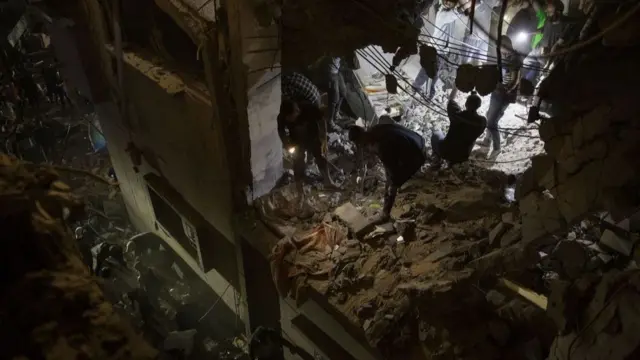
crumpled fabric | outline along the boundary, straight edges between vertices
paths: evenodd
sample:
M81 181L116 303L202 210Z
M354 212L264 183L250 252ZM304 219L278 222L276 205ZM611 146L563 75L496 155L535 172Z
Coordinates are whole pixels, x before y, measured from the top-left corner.
M316 277L321 276L328 276L334 265L331 259L331 254L335 246L341 244L346 238L347 234L341 229L330 224L322 224L303 234L286 237L280 240L273 249L270 258L270 262L273 280L281 296L285 297L290 294L295 300L301 300L301 294L306 284L306 278L310 276Z
M273 191L269 194L264 196L256 201L257 207L261 214L267 218L283 219L298 218L303 219L313 216L317 209L310 205L308 201L301 202L299 195L296 190L294 184L289 184Z

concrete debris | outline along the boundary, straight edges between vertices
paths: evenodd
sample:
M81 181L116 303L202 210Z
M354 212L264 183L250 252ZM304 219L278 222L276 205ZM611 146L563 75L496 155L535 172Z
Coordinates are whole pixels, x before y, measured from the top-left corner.
M485 298L486 297L487 302L496 308L500 308L504 304L506 300L506 296L500 292L494 289L487 291Z
M363 236L367 232L373 229L374 225L374 220L365 218L352 203L346 203L335 209L334 214L348 226L351 231L358 237Z
M544 294L544 286L558 279L573 279L589 271L602 272L600 254L590 249L596 239L592 222L567 229L556 200L549 196L529 194L519 201L520 212L502 201L502 190L507 176L474 167L453 172L427 172L404 185L399 194L391 215L396 221L374 226L368 220L379 212L383 182L373 183L357 193L345 190L341 201L306 219L298 217L287 219L290 226L311 230L320 222L331 224L343 223L350 229L349 238L331 251L325 260L332 264L330 272L308 279L303 276L296 278L310 291L315 291L328 297L330 303L350 321L363 329L370 343L391 359L401 355L406 340L405 329L419 310L418 320L426 323L427 332L420 333L424 346L420 347L423 353L463 357L468 353L475 353L478 346L487 347L482 359L512 358L511 353L522 353L526 343L538 338L544 349L550 345L553 333L552 324L545 316L545 311L521 299L485 286L496 282L491 280L508 273L527 287ZM520 217L544 208L553 216L533 223ZM524 238L528 229L535 233L528 244ZM541 254L550 254L541 263ZM522 328L536 330L524 334ZM371 176L379 177L376 168ZM595 257L600 262L591 264ZM558 235L549 236L551 230Z
M504 222L501 222L493 228L489 234L489 243L491 246L495 246L500 240L503 235L509 230L510 225Z
M491 337L494 341L496 341L499 346L505 346L509 340L511 333L508 324L501 320L494 320L488 323L488 330Z
M522 228L520 224L516 224L511 228L501 237L500 242L500 246L503 248L510 246L514 244L522 239Z
M623 255L627 256L631 256L634 247L634 243L631 239L625 238L617 234L611 230L607 229L603 233L600 239L600 244L617 252Z
M565 308L571 306L573 314L572 319L581 319L570 324L555 340L548 359L557 360L566 360L571 358L608 359L614 359L618 360L634 358L640 348L640 339L637 335L640 330L637 320L640 315L640 293L638 289L640 282L640 273L636 271L614 271L606 274L602 277L588 281L581 279L571 285L567 284L563 285L560 290L564 295L559 299L564 300ZM588 331L589 341L580 341L585 335ZM568 299L573 299L570 305L566 304ZM555 292L552 288L552 298ZM583 282L589 285L579 284Z
M582 275L586 267L589 257L584 246L575 241L564 240L558 243L551 255L551 259L556 261L556 265L554 270L570 279L574 279Z
M415 239L415 230L416 226L415 221L410 220L406 221L397 221L392 225L396 230L398 234L408 241Z

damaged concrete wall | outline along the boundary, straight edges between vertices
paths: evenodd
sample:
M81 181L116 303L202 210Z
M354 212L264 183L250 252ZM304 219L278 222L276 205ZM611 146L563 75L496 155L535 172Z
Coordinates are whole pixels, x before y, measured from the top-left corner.
M247 0L237 2L235 9L239 20L239 36L231 39L236 42L240 42L240 48L242 52L241 64L235 64L242 69L238 83L242 82L241 91L246 92L246 103L238 103L238 111L246 114L249 127L251 168L253 182L251 193L247 195L250 202L270 191L275 185L283 172L282 157L282 147L277 132L277 116L279 112L280 96L280 66L281 44L278 32L278 27L274 24L267 26L262 26L257 16L254 2Z
M604 41L598 41L584 49L568 54L554 70L540 91L541 97L555 105L556 116L542 122L539 135L545 142L546 154L534 159L532 166L524 175L518 194L523 215L523 232L527 240L531 241L563 228L567 224L574 223L592 211L607 210L615 221L629 216L640 203L638 188L640 181L640 163L636 160L640 149L640 104L637 100L637 85L640 80L640 72L637 66L640 60L638 24L640 18L637 13L626 24L604 36ZM619 12L601 18L599 26L603 28L619 17Z
M283 168L282 146L277 131L277 118L281 96L279 70L263 74L263 81L259 82L250 89L248 94L249 100L247 111L249 119L251 142L251 162L253 178L253 185L252 200L268 193L274 186L282 174Z
M91 93L107 139L112 163L121 185L122 194L132 221L139 231L152 231L159 235L218 293L229 308L242 310L240 289L233 232L231 228L231 185L223 133L214 115L207 86L197 82L187 85L177 76L154 59L151 63L149 53L139 56L132 52L127 54L125 69L126 113L124 117L113 95L117 94L116 69L110 37L108 18L100 4L94 0L82 0L68 5L69 16L85 28L75 36L86 40L78 47L90 83ZM216 253L209 256L226 258L225 263L220 265L233 272L220 273L217 267L205 274L196 260L186 252L177 242L158 227L144 175L151 172L159 174L186 199L188 203L224 236L225 246L216 246ZM243 323L246 319L244 311L239 311L240 319Z
M370 45L380 45L385 51L394 52L401 44L413 44L417 42L420 28L415 26L417 18L432 1L414 0L391 1L379 0L361 0L339 1L307 0L303 1L285 1L282 7L283 65L292 67L309 65L324 55L339 55L348 54L357 49Z
M130 105L132 130L131 141L142 151L144 160L154 171L161 175L210 223L232 241L233 237L230 222L231 212L230 181L223 155L224 151L221 135L213 132L211 126L213 119L211 107L203 93L194 88L190 89L176 75L169 75L168 70L152 65L136 54L130 53L125 55L126 61L125 76L127 80L126 95Z
M134 54L130 53L125 55L127 62L125 69L127 82L126 93L129 104L131 131L125 126L115 107L96 106L101 119L110 119L103 122L103 130L108 141L110 154L130 216L137 228L143 231L152 231L158 234L219 294L230 309L235 309L240 293L234 286L225 293L229 285L237 282L237 276L225 276L215 269L203 274L197 259L191 256L172 238L157 227L157 220L143 175L152 172L162 176L212 225L226 237L226 241L233 242L234 237L230 222L232 217L229 180L224 163L222 141L211 129L211 107L207 100L195 90L189 90L182 81L164 70L145 62ZM128 149L130 140L141 153L141 164L135 164ZM232 264L236 254L232 251L224 255ZM158 78L151 78L163 74Z

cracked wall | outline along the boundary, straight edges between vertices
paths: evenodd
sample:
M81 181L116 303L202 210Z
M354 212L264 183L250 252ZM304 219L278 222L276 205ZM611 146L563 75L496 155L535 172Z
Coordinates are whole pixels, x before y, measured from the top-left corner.
M532 241L561 229L566 225L581 220L587 213L602 210L608 211L615 220L627 217L640 205L640 164L637 159L640 148L640 105L637 95L637 85L640 80L638 66L640 59L639 34L623 27L604 36L604 40L612 44L619 44L624 38L624 46L604 46L602 40L564 57L563 62L556 67L541 90L541 97L554 104L557 115L541 122L540 135L545 144L546 153L534 159L532 167L526 171L518 190L522 214L525 240ZM637 13L629 22L632 29L640 18ZM605 16L600 23L601 28L611 23Z

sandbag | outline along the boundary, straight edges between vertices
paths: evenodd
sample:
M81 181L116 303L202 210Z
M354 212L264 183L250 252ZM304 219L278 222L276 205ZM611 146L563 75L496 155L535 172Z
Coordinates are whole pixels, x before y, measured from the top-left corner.
M437 58L438 54L435 48L431 46L421 45L419 53L420 59L420 64L425 71L429 78L433 79L436 75L437 71Z
M392 60L392 72L398 66L399 66L402 61L406 59L411 55L417 53L417 45L416 43L412 43L412 45L405 45L401 46L395 54Z
M485 96L493 92L496 88L498 84L499 80L499 74L497 65L486 65L479 68L476 74L475 84L476 90L480 96Z
M463 64L458 67L455 82L456 87L463 92L468 92L472 91L475 85L476 80L477 68L470 64Z

